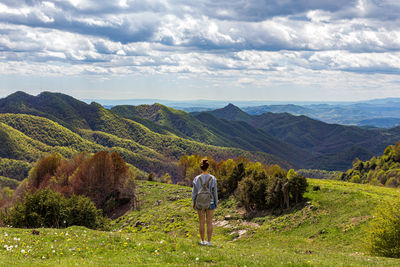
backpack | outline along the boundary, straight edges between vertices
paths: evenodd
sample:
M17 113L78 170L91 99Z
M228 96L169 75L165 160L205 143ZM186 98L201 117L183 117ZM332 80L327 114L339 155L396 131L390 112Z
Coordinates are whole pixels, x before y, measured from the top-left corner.
M202 187L198 193L197 193L195 205L196 207L196 209L201 210L209 209L211 204L211 193L209 189L208 190L208 185L212 178L211 175L208 180L204 185L200 175L200 177L199 177Z

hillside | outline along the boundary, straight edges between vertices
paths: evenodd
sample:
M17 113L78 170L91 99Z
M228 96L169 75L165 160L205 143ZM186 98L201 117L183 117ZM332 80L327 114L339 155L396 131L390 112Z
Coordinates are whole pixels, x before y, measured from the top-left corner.
M299 148L310 152L314 157L306 162L304 168L315 168L333 170L344 170L351 167L351 161L344 161L342 156L346 154L346 159L353 158L367 159L373 155L379 154L384 148L400 139L399 131L396 128L388 130L370 130L352 126L346 126L335 124L329 124L303 116L295 116L288 113L266 113L259 115L249 115L243 120L256 128L261 129L283 142L291 144ZM226 118L233 108L231 105L224 108L207 113L210 113L221 118ZM239 108L235 107L236 113Z
M367 183L382 186L392 187L397 188L400 184L400 143L398 142L394 145L390 145L384 150L383 155L376 157L372 157L368 160L362 161L358 159L353 162L353 167L348 170L341 175L341 179L347 181L358 183Z
M261 130L254 127L244 122L221 119L207 113L200 113L194 116L183 111L180 111L158 104L153 105L127 106L117 106L110 109L115 113L126 118L131 119L146 125L154 123L162 127L171 132L178 132L178 136L184 136L193 140L212 145L218 146L239 148L250 151L260 151L275 155L289 162L295 166L302 166L306 160L311 158L311 154L306 151L298 148L290 144L283 142Z
M288 168L292 165L275 156L262 152L254 153L237 148L208 145L194 140L186 136L179 136L165 126L160 126L148 120L147 123L152 123L151 129L136 121L121 117L96 103L87 104L62 94L45 92L33 97L22 92L18 92L0 100L0 112L9 112L0 114L0 134L1 146L0 157L31 162L52 152L57 152L67 157L81 151L96 152L102 150L119 152L125 160L139 169L146 172L154 172L160 175L168 172L177 178L179 171L176 165L179 158L184 155L197 153L214 157L218 160L233 157L245 157L267 163L275 163Z
M34 115L47 118L64 126L71 129L85 128L89 128L89 124L86 120L86 118L90 113L90 106L83 102L75 99L65 94L57 93L43 92L37 96L33 96L20 91L5 97L7 98L0 99L0 113L14 113Z
M139 182L138 191L142 204L141 210L130 212L113 222L113 231L103 232L90 230L83 227L72 227L65 229L39 229L41 235L33 235L25 229L0 228L4 234L0 236L0 243L19 246L8 251L2 246L0 250L0 261L7 265L59 265L63 266L86 265L156 265L189 266L206 265L261 266L399 266L400 260L367 255L363 244L364 230L370 218L372 209L380 202L400 197L399 192L393 189L335 181L309 179L309 191L306 195L310 203L287 213L255 218L249 221L243 219L242 213L234 208L236 204L231 200L224 201L216 211L214 224L215 229L212 247L202 247L198 246L197 227L197 216L191 208L190 188L151 182ZM312 186L320 186L321 191L312 191Z
M223 137L215 135L212 131L208 130L203 124L187 112L176 110L160 104L155 104L153 105L126 106L116 106L111 109L112 112L126 118L145 124L150 125L150 123L146 123L146 121L151 121L171 132L183 137L189 138L193 140L209 144L220 145L228 142Z

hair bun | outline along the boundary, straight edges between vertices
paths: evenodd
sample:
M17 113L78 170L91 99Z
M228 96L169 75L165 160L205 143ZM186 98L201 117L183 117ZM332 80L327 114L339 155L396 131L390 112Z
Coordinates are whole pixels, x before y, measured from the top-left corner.
M200 167L203 171L207 170L209 166L208 159L203 159L201 162Z

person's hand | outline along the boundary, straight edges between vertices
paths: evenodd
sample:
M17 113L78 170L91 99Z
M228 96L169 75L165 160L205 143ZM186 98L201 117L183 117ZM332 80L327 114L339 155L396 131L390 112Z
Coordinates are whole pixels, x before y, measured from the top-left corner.
M195 205L194 203L193 205L193 209L196 210Z

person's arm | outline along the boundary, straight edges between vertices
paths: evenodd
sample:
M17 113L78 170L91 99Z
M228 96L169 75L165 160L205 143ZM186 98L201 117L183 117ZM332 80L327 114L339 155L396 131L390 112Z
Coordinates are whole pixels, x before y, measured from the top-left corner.
M218 195L217 184L217 180L215 177L215 183L214 188L213 192L214 190L214 202L216 208L218 204Z
M194 208L195 210L195 201L198 191L197 193L196 181L196 177L193 182L192 195L193 210Z

